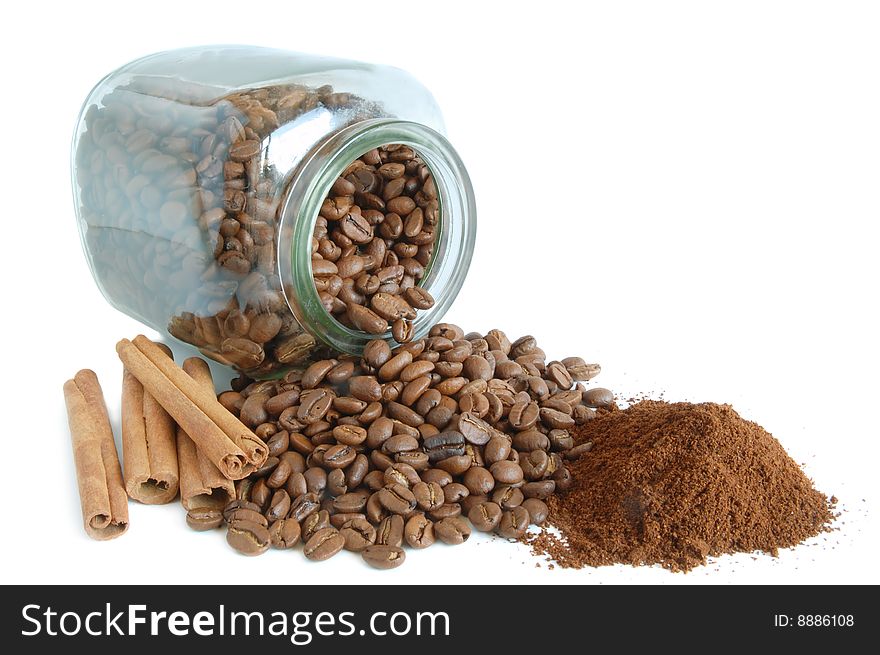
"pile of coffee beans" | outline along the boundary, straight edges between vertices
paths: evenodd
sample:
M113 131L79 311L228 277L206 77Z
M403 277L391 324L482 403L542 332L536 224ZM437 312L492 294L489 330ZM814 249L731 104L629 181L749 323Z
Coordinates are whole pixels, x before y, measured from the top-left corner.
M242 376L233 381L233 389L219 394L219 401L266 441L271 455L263 467L236 485L236 498L224 510L187 518L192 528L205 529L226 523L228 544L244 554L257 555L271 547L292 548L302 541L305 557L322 561L344 550L361 553L367 564L382 569L398 567L405 559L404 545L419 550L435 543L462 544L474 528L510 539L520 539L530 524L542 524L548 517L547 497L572 484L565 456L574 444L569 430L594 418L596 408L614 404L609 390L581 384L598 375L600 368L576 356L549 362L532 335L511 341L501 330L468 334L453 324L436 324L427 338L403 344L393 350L384 340L370 341L361 358L343 355L316 362L301 372L290 372L281 380L254 381Z
M431 260L439 214L439 204L435 183L428 167L410 147L397 144L375 148L353 162L334 183L329 194L323 202L314 232L312 265L315 284L324 307L344 325L372 334L384 334L391 323L392 335L397 342L404 343L412 339L416 310L432 308L434 300L427 291L417 286Z

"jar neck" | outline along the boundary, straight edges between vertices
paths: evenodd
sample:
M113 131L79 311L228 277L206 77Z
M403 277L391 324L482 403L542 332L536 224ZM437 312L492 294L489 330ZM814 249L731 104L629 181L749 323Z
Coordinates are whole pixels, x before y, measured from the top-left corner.
M351 163L369 150L388 144L402 144L410 147L421 156L433 175L440 206L433 256L419 285L427 290L436 299L433 308L420 311L414 322L414 339L425 337L431 327L445 314L460 290L470 265L476 233L476 211L471 181L457 153L443 135L421 124L391 119L374 119L352 125L328 137L300 165L294 173L283 200L278 247L279 274L286 299L291 311L302 327L320 341L338 351L359 354L369 340L381 337L393 344L391 334L373 335L349 328L335 320L323 307L315 287L312 271L312 236L321 205L333 184Z

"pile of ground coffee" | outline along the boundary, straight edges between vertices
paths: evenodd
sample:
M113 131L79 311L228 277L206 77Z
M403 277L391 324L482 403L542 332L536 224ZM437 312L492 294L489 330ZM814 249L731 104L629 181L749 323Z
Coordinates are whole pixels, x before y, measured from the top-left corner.
M675 571L686 570L705 563L707 557L725 553L761 551L773 554L828 529L835 500L820 493L772 435L755 423L742 419L730 405L677 403L642 401L626 409L605 412L575 430L576 444L593 443L573 451L582 453L571 465L574 483L566 493L549 498L550 521L561 533L561 539L545 529L530 541L535 552L548 555L561 566L577 568L617 563L658 564Z

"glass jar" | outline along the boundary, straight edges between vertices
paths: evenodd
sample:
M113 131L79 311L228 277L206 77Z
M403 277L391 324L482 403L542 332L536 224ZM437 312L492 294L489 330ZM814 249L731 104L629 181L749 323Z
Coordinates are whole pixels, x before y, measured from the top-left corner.
M324 201L337 179L353 171L353 162L363 155L394 162L397 152L418 157L408 174L433 181L430 192L416 196L425 224L415 239L425 269L419 285L435 298L434 306L419 313L413 323L414 338L422 338L459 293L470 262L477 227L473 191L463 164L443 134L442 117L431 94L409 74L395 68L253 47L202 47L155 54L127 64L104 78L86 98L74 136L72 159L74 199L83 246L95 281L108 301L120 311L196 347L207 356L255 377L267 377L325 356L328 349L359 354L372 335L337 320L323 305L311 270L318 243L313 237Z

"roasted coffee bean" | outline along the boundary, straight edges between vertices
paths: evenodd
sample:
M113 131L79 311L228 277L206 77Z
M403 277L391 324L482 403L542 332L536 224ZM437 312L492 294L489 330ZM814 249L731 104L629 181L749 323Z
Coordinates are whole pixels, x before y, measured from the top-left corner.
M229 502L225 507L223 511L223 517L226 522L231 520L234 513L241 509L249 510L260 516L262 512L261 506L255 503L240 499L236 499Z
M508 461L503 461L492 464L488 471L495 480L503 484L513 485L522 482L524 477L523 471L519 464Z
M327 476L327 493L334 498L344 494L349 490L345 480L345 472L341 469L332 469Z
M487 443L493 434L493 430L491 426L481 419L469 413L465 412L459 417L458 430L468 442L477 445L483 445Z
M422 514L416 514L407 520L404 529L404 537L408 545L413 548L418 549L426 548L433 544L435 540L434 533L434 524Z
M323 469L319 467L310 467L303 473L306 483L308 492L316 495L316 497L320 497L324 492L327 486L327 472Z
M383 340L374 339L368 342L363 351L363 359L367 364L375 369L379 368L389 360L392 356L392 352L388 343Z
M475 529L484 532L490 532L494 530L499 523L502 515L502 511L499 505L493 502L484 502L475 506L469 511L468 518Z
M363 493L355 492L350 493L346 493L334 499L333 506L335 511L345 513L358 513L365 509L367 498Z
M345 544L345 539L336 528L330 527L326 527L316 532L305 544L303 550L303 554L309 559L313 561L323 561L335 555L342 550Z
M419 447L419 443L418 439L412 436L404 434L398 434L384 441L382 445L382 451L390 455L402 452L415 450Z
M592 364L586 363L581 357L569 357L561 360L561 364L565 367L572 379L578 381L588 381L598 375L602 369L598 364Z
M445 503L438 508L427 513L427 516L434 521L439 521L447 518L460 516L463 511L459 503Z
M524 494L519 488L507 486L503 486L495 489L492 497L492 501L499 505L504 510L508 510L513 508L522 504L524 500Z
M395 463L387 468L384 473L384 485L399 484L412 490L414 490L415 485L421 482L418 472L410 465L403 463Z
M421 480L427 484L434 483L438 484L441 488L444 487L452 482L452 476L446 471L440 469L432 468L424 471L420 474Z
M484 459L488 465L507 459L511 451L511 439L505 434L495 432L485 446L484 451Z
M435 304L435 300L428 291L419 286L415 286L408 289L404 292L404 297L410 305L416 309L423 310L430 309Z
M263 525L254 522L241 520L229 525L227 532L227 542L236 550L245 555L252 556L262 554L269 548L271 541L269 530Z
M469 495L458 503L461 507L463 515L467 516L471 512L473 508L482 503L487 502L492 502L488 495Z
M354 489L361 485L369 470L369 461L364 454L358 454L354 461L344 471L345 481L348 488Z
M614 404L614 399L613 394L610 390L596 387L583 392L583 404L591 408L608 407Z
M341 444L349 446L355 446L359 445L365 441L367 437L367 430L362 427L354 425L337 425L332 432L334 438Z
M396 568L405 562L405 550L397 546L375 544L369 546L363 550L362 557L366 563L376 569L385 570Z
M547 520L549 513L549 509L545 502L536 498L528 498L523 502L522 507L529 513L529 520L531 524L541 525Z
M407 464L420 472L426 470L430 465L427 454L419 450L399 452L394 455L394 462L401 464Z
M293 519L301 523L310 515L320 510L320 498L314 493L310 492L293 500L288 515L288 517Z
M415 510L417 503L416 499L412 491L402 485L396 484L385 487L381 490L377 492L379 503L386 509L394 514L398 514L404 516L408 516Z
M467 522L459 517L449 517L441 520L434 524L434 535L442 542L449 545L456 545L461 544L468 540L471 534L471 529Z
M584 454L592 450L593 442L585 442L569 449L565 454L565 459L572 460L578 459L580 457Z
M466 498L470 495L469 489L463 484L455 482L451 482L444 487L442 487L445 503L458 503Z
M340 530L340 534L344 537L344 548L352 552L361 552L375 543L377 534L376 529L364 518L355 518L346 522Z
M289 549L294 547L299 541L301 534L301 529L299 523L292 519L281 519L273 523L269 528L270 542L274 548L283 549Z
M385 518L378 524L376 534L375 544L401 547L404 539L404 519L399 515L394 514Z
M316 533L322 529L330 526L330 515L328 511L323 509L310 515L303 520L301 527L302 540L306 542Z
M380 401L382 398L382 388L377 379L373 376L355 376L349 379L349 392L353 397L366 402Z
M550 441L548 437L537 429L533 428L522 432L514 433L512 440L512 445L517 451L547 450L550 446Z
M266 517L270 523L286 517L290 509L291 503L290 497L286 490L282 489L278 489L273 495L270 501L269 506L266 512Z
M196 531L205 531L217 528L223 524L224 520L223 512L218 509L208 508L193 508L187 512L186 518L186 522L189 527Z
M523 494L526 499L532 498L545 500L551 496L556 490L556 483L552 478L538 481L526 482L521 488Z
M548 473L548 468L550 465L550 458L546 451L540 450L534 450L527 453L520 453L519 462L521 468L523 472L524 479L531 481L540 480Z
M423 446L428 455L429 461L433 463L450 457L464 454L465 438L459 431L449 431L441 432L433 436L424 439Z
M347 467L354 461L357 456L357 452L351 446L344 444L338 444L329 448L324 454L323 459L323 465L330 468L336 468L341 469Z
M425 512L436 510L446 502L457 502L457 500L449 501L446 496L444 488L435 482L427 483L421 481L412 486L412 490L416 500L418 508Z
M501 536L510 539L518 539L524 535L528 527L530 520L529 512L521 506L517 506L510 510L504 511L496 528L497 533Z
M464 474L462 481L464 485L468 490L470 494L477 495L489 494L494 489L497 477L494 477L491 471L481 467L470 467ZM501 482L507 482L504 480L498 480Z

